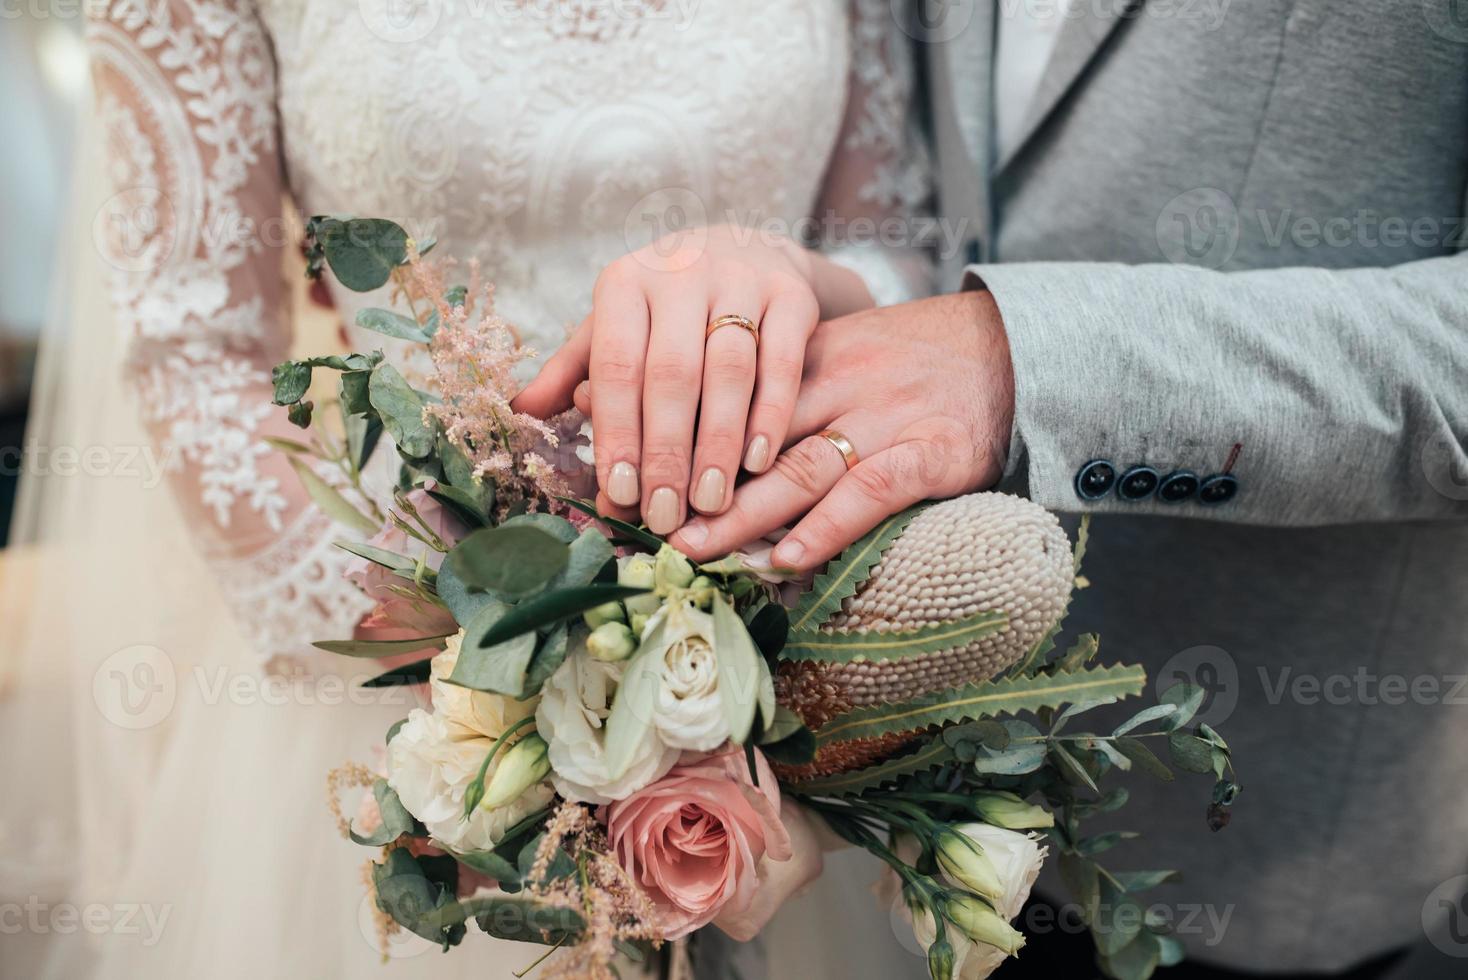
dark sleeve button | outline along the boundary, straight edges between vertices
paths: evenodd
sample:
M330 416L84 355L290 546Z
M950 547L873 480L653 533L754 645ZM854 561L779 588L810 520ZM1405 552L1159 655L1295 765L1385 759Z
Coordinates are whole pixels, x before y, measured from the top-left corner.
M1075 491L1082 500L1092 501L1104 498L1117 481L1114 466L1107 460L1098 459L1086 463L1078 472L1075 479Z
M1145 499L1155 492L1160 481L1157 471L1148 466L1140 465L1131 468L1122 474L1117 486L1117 495L1126 501L1137 501Z
M1176 503L1184 501L1192 497L1198 492L1200 483L1198 478L1193 472L1185 470L1177 470L1164 477L1158 489L1158 498L1166 503Z
M1199 492L1199 501L1205 505L1219 505L1232 499L1237 495L1239 488L1239 482L1236 477L1229 474L1216 474L1203 479Z

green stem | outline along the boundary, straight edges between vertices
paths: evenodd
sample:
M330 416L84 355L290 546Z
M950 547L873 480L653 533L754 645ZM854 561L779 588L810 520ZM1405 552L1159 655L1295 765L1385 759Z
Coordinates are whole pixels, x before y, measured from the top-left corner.
M466 807L463 819L467 820L478 802L470 792L475 785L479 786L481 790L481 799L484 781L489 767L503 745L507 743L508 739L520 729L533 724L536 716L531 715L517 721L508 728L496 739L487 754L474 780L466 791Z

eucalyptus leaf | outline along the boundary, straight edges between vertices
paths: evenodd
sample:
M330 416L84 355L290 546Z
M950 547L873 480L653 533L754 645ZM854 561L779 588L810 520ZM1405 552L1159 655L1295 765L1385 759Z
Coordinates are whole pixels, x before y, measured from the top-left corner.
M544 683L563 663L569 651L569 627L563 623L553 628L546 636L539 639L529 666L526 672L521 698L525 698L539 693Z
M452 567L459 580L469 587L513 598L526 596L543 589L569 562L569 546L536 526L507 524L473 531L451 550L444 564Z
M421 397L391 364L384 362L377 365L372 371L368 387L370 403L382 418L382 423L403 455L418 459L428 456L435 444L434 430L424 418L424 403Z
M1149 890L1165 883L1174 882L1180 879L1180 873L1174 870L1157 870L1153 871L1130 871L1112 872L1112 875L1128 893L1137 893Z
M476 690L494 692L517 698L524 692L526 672L537 645L537 635L533 632L522 633L500 643L481 647L477 641L508 613L511 607L502 603L494 603L481 608L465 627L465 639L460 648L460 653L448 678L451 683Z
M1163 781L1173 781L1174 775L1143 741L1134 737L1122 737L1115 740L1115 747L1131 761L1138 768Z
M501 527L530 527L539 530L564 544L571 544L578 536L577 528L564 518L557 515L539 512L514 516L502 522Z
M1160 696L1159 702L1175 706L1175 713L1168 719L1167 731L1175 731L1187 725L1200 707L1207 694L1207 690L1198 685L1183 682L1172 686Z
M372 846L385 846L405 834L414 833L415 820L403 805L397 794L384 779L378 779L373 785L373 794L381 819L380 824L371 834L361 835L349 827L349 836L355 843Z
M1116 728L1112 734L1116 736L1124 735L1152 721L1170 717L1177 711L1177 705L1170 703L1159 703L1140 712Z
M1144 930L1137 934L1133 940L1110 956L1106 957L1106 962L1110 975L1119 980L1149 980L1159 965L1161 950L1156 937L1153 933Z
M331 218L318 223L315 236L323 249L326 260L339 281L349 289L358 292L372 291L385 284L394 269L407 259L407 233L398 225L385 219L361 218L342 220Z
M301 361L279 363L272 370L273 396L274 404L283 406L297 403L308 391L312 377L312 368L309 363Z
M430 338L415 320L397 312L379 308L369 308L358 311L355 321L358 326L397 339L426 344Z
M464 584L449 564L445 562L440 567L436 582L436 590L440 599L448 608L457 623L461 625L467 624L480 609L492 603L500 601L495 597L482 591L472 590Z
M1173 731L1168 738L1168 748L1172 760L1181 770L1205 775L1213 770L1213 747L1207 742L1189 733L1181 731Z
M412 932L439 944L446 949L460 941L466 931L461 922L452 921L452 908L447 919L440 916L446 906L457 907L452 885L431 879L425 869L433 859L414 857L406 848L395 848L386 852L384 862L371 867L377 906L400 925Z
M1109 879L1103 877L1099 883L1100 897L1095 918L1091 925L1091 932L1102 955L1109 958L1133 941L1142 930L1144 919L1144 912L1138 903L1113 885Z
M643 594L650 590L611 584L594 583L590 585L556 590L521 601L483 637L479 641L480 645L489 646L524 632L539 629L578 615L603 603Z

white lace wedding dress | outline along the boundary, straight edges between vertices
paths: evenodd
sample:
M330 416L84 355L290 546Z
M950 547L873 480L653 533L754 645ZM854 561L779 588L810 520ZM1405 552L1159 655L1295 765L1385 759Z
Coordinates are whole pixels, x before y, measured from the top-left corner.
M371 852L336 838L325 808L325 773L345 760L365 760L415 695L401 688L364 697L352 684L371 672L311 650L308 640L349 635L365 604L339 577L346 557L268 436L298 436L270 402L269 370L292 346L281 259L294 246L281 210L391 217L447 254L481 260L503 311L544 352L588 311L593 280L605 263L669 230L721 221L788 230L814 215L834 256L862 272L878 301L897 301L923 288L925 263L915 249L872 244L878 221L910 215L926 193L925 167L908 134L911 57L887 0L114 0L98 5L88 27L105 182L81 190L100 199L91 230L112 285L109 310L74 309L58 403L37 410L83 444L153 453L168 466L173 495L113 473L29 495L45 547L26 626L28 666L0 704L31 744L32 793L12 793L4 811L6 892L108 909L105 929L48 932L51 975L71 977L507 977L536 954L474 933L446 958L409 936L380 957L360 868ZM864 887L873 867L838 882L840 869L766 938L777 973L878 978L921 972L921 962L900 948ZM67 713L41 710L60 660L73 693ZM344 323L367 299L333 290ZM878 942L843 943L858 914ZM825 922L824 933L781 938Z

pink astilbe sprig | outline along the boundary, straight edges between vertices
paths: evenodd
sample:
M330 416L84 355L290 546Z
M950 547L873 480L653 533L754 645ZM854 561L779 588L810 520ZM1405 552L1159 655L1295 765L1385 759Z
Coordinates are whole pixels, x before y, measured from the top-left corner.
M512 409L511 400L520 388L514 371L523 362L536 358L536 351L522 344L517 330L494 311L494 286L482 284L477 262L469 263L469 286L462 304L451 304L445 282L445 264L425 260L414 254L409 263L411 273L402 289L409 300L426 300L438 312L439 326L428 346L441 403L427 406L425 412L442 423L447 439L465 454L479 477L494 480L497 511L502 516L523 503L529 511L560 509L556 499L569 494L568 485L546 458L558 445L560 436L553 425Z

